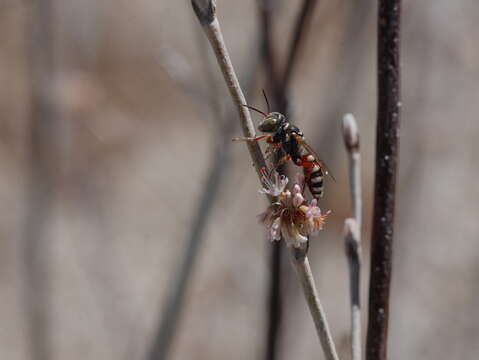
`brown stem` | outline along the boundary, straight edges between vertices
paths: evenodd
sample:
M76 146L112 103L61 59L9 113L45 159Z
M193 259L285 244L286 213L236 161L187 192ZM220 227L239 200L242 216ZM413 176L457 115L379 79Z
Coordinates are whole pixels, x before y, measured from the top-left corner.
M378 103L377 126L376 155L375 194L372 238L371 247L371 266L369 298L369 315L366 354L367 360L385 360L387 356L387 343L392 254L395 199L395 192L399 147L400 76L399 46L400 42L400 0L380 0L378 15Z
M272 36L273 13L277 2L276 0L263 0L259 2L261 37L261 53L262 59L266 73L266 80L268 84L268 87L272 93L273 97L273 102L272 107L281 112L278 107L280 103L278 100L282 99L284 95L281 90L281 82L279 68L276 59Z
M59 148L57 148L58 116L51 92L54 84L55 66L54 62L53 5L51 1L31 1L31 15L29 19L29 25L27 46L31 84L31 106L30 110L28 168L29 172L25 221L23 228L24 234L22 239L24 263L24 299L26 307L25 313L28 318L28 340L30 344L31 359L38 360L46 360L51 358L51 354L49 330L50 324L49 293L48 289L49 281L47 268L48 260L48 239L46 235L46 228L51 208L54 185L55 159L58 158Z
M266 334L266 349L265 360L275 360L277 357L277 351L279 340L282 315L282 297L281 293L282 281L281 269L282 259L282 246L281 242L272 242L269 261L269 286L267 304L267 310L268 314ZM285 109L284 93L280 87L280 82L278 66L275 60L274 48L272 38L272 17L274 8L277 4L277 0L263 0L259 2L261 34L261 55L264 66L269 92L273 94L272 101L272 108L284 113ZM282 165L278 170L280 173L284 173L284 168ZM284 109L280 109L280 103L284 103ZM281 157L281 154L276 155Z

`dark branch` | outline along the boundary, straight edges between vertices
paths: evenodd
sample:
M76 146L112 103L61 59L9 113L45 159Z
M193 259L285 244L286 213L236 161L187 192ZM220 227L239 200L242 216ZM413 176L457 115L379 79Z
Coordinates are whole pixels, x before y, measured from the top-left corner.
M371 266L369 304L369 315L366 354L368 360L385 360L387 356L387 342L392 255L396 176L398 163L399 141L400 76L399 48L400 42L400 0L380 0L378 16L378 104L377 127L375 193L373 227L371 250Z
M278 99L282 98L280 87L281 80L278 65L276 61L277 57L275 54L272 37L272 15L277 2L276 0L260 0L259 4L261 33L261 54L266 73L266 79L273 96L273 109L278 108L279 104Z
M55 21L52 1L32 1L30 17L28 18L27 41L28 62L30 79L31 105L29 119L27 199L22 241L24 266L24 290L23 297L26 305L25 314L29 326L27 336L29 343L30 358L34 360L46 360L52 357L50 326L51 321L50 299L48 289L50 282L47 269L48 259L49 239L47 235L47 225L51 211L56 179L58 164L55 160L61 151L58 135L59 123L59 113L51 93L56 74L54 29Z
M296 62L298 58L300 51L300 47L305 37L306 32L309 27L314 9L318 2L317 0L304 0L303 5L297 18L294 29L294 34L290 44L285 70L283 74L281 86L284 89L288 89L292 73L295 68Z

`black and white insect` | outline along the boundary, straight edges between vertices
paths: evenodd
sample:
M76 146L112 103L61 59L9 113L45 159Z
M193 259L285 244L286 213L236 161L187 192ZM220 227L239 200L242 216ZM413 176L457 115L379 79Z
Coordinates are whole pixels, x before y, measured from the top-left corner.
M330 173L327 167L318 155L305 140L303 132L297 127L291 124L284 115L278 112L270 112L270 108L268 100L265 93L263 92L268 108L268 114L249 105L244 106L263 115L264 116L258 126L258 130L267 134L250 138L235 138L234 141L258 141L264 139L274 149L282 149L286 155L279 159L274 166L274 169L286 161L291 160L298 166L302 166L306 183L313 197L318 199L322 197L324 192L324 176L327 175L334 179Z

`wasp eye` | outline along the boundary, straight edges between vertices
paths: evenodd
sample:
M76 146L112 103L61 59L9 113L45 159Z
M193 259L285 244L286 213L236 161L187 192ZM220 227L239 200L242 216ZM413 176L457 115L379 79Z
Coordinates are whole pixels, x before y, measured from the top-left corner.
M262 122L259 124L258 129L263 132L274 132L276 128L277 122L278 121L275 117L269 116L265 118L264 118Z

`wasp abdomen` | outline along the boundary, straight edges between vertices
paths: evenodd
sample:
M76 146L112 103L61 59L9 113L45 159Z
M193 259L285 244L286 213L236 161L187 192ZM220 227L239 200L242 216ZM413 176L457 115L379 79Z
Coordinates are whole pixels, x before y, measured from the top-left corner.
M304 168L304 173L306 182L308 186L313 197L318 199L322 197L324 192L324 187L323 182L324 174L322 168L317 164L312 165L312 166ZM307 160L312 162L316 160L312 154L307 156Z

